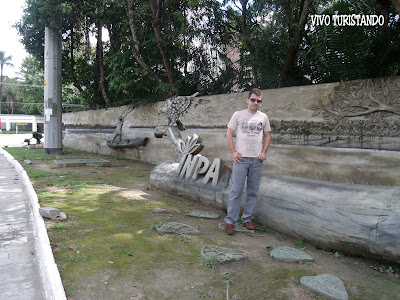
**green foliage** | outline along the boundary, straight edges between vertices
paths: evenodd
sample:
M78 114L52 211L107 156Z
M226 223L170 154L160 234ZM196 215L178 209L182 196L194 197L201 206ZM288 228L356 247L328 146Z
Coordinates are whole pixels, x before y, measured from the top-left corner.
M125 255L129 256L133 256L133 253L129 250L125 250L124 253Z
M85 255L70 255L69 257L69 261L74 262L78 262L87 260L89 258Z
M343 256L343 254L339 251L335 251L334 253L334 257L337 258L339 258Z
M46 171L38 170L32 166L25 166L25 169L27 173L30 178L35 178L48 177L54 175L51 173Z
M44 110L44 88L43 90L44 74L43 67L40 61L36 58L32 56L28 56L23 62L20 71L21 76L24 80L24 86L18 87L18 89L21 95L21 99L24 104L22 106L22 111L27 114L43 114Z
M220 272L220 275L223 280L226 284L232 284L233 282L234 273L232 271L228 271L226 272Z
M202 259L203 263L204 266L208 269L214 269L216 266L217 262L217 258L216 256L212 256L210 257L204 258Z
M281 85L297 85L400 75L400 38L400 21L393 6L384 6L382 1L314 1L308 12L308 18L305 26L299 27L300 12L305 1L256 0L243 2L208 0L163 0L159 22L154 22L150 1L114 1L110 0L78 1L60 0L60 7L55 7L53 1L37 0L27 0L24 15L16 25L26 49L35 58L24 65L24 80L31 84L43 83L43 56L44 28L55 24L51 17L58 13L62 15L61 29L63 37L63 103L69 105L69 110L79 109L78 105L93 109L105 107L105 102L100 83L104 80L105 91L113 106L127 105L133 107L165 99L172 94L188 95L198 90L203 95L240 91L255 86L262 88L275 88ZM387 14L388 22L383 26L311 26L310 14ZM42 89L27 88L19 90L25 103L24 112L41 113L44 107L27 103L40 103ZM283 65L290 53L296 31L300 33L300 43L294 55L294 66L283 75ZM99 36L97 28L103 28L102 48L92 41ZM157 28L162 32L161 36L154 35ZM168 63L172 66L169 73Z
M65 229L65 225L62 223L52 223L54 224L50 224L49 227L50 229L59 230L63 230Z
M190 242L188 241L192 239L193 238L189 235L185 234L180 234L179 237L182 242L186 243Z

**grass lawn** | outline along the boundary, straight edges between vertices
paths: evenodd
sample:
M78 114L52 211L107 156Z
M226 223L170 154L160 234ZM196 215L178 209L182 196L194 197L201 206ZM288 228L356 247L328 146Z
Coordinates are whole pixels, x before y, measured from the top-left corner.
M231 299L326 299L307 290L299 284L300 277L328 273L341 277L351 299L396 299L400 293L400 283L396 267L344 256L337 252L327 252L309 245L298 239L292 239L261 226L257 233L239 233L228 237L217 225L223 221L224 212L178 194L163 192L152 187L149 182L149 175L154 166L146 163L69 149L65 149L62 156L44 154L43 149L7 148L8 152L24 165L39 198L40 205L58 208L68 216L68 221L59 222L45 221L54 255L68 298L75 299L226 299L227 290ZM246 260L219 265L212 261L205 261L200 258L200 250L205 245L213 245L242 250L249 256ZM315 257L314 263L285 263L274 260L268 255L271 248L283 245L300 248ZM160 224L171 221L184 223L200 230L202 235L182 235L160 234L155 230ZM111 167L88 166L57 167L53 160L59 158L66 159L100 157L111 161ZM211 210L222 215L219 219L204 219L185 216L185 212L192 210ZM376 271L370 265L383 267L383 272ZM31 166L22 163L27 159L32 160Z

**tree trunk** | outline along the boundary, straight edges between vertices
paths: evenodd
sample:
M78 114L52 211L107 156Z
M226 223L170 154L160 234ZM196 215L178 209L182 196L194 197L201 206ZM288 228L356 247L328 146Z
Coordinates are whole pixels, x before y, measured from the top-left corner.
M0 85L0 114L2 113L1 111L2 97L3 81L3 66L5 65L1 64L1 70Z
M242 10L242 35L246 46L250 53L252 71L253 79L253 85L254 87L258 87L258 80L257 67L255 63L256 59L256 56L255 51L250 38L250 32L247 25L247 4L249 0L241 0Z
M398 14L400 14L400 0L392 0L394 6Z
M381 0L377 2L379 3L381 9L380 13L384 16L384 23L381 27L380 25L379 29L378 29L380 33L385 33L388 29L388 24L390 11L391 5L390 0Z
M150 0L153 14L152 22L155 35L158 46L163 59L164 64L169 83L171 84L175 84L175 81L173 73L173 69L171 65L170 58L168 54L167 48L164 41L162 37L162 24L161 20L162 12L162 0Z
M97 26L98 35L97 33L97 51L99 66L100 74L100 78L99 82L102 94L105 101L105 109L107 110L110 105L110 101L107 94L105 83L104 63L103 58L103 54L102 33L102 27L99 23Z
M79 91L83 96L84 93L83 88L77 79L75 74L76 74L75 70L74 51L74 28L70 28L71 32L71 40L70 59L70 63L73 74L72 75L73 84Z
M293 36L289 38L291 38L291 44L288 51L281 73L281 78L279 83L279 87L283 86L286 80L286 76L288 73L294 66L296 58L298 52L302 37L302 30L303 30L307 20L308 12L309 8L314 0L305 0L302 4L302 6L299 6L297 11L301 12L298 20L296 20L297 25L293 32Z
M162 81L144 61L139 51L139 42L137 38L136 32L134 24L133 7L134 2L133 0L129 0L128 3L127 12L129 20L129 24L133 41L133 47L131 47L131 50L134 57L137 63L146 71L148 75L154 79L157 83L161 83Z

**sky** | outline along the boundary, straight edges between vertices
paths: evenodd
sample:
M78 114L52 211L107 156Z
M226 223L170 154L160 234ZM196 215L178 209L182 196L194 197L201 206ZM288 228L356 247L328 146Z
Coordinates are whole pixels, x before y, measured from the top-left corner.
M11 62L15 67L4 66L3 75L10 77L17 77L22 63L24 59L28 55L23 46L19 41L21 38L18 34L17 30L11 26L21 19L23 8L25 4L25 0L0 0L1 5L0 14L0 51L4 51L6 56L12 56Z

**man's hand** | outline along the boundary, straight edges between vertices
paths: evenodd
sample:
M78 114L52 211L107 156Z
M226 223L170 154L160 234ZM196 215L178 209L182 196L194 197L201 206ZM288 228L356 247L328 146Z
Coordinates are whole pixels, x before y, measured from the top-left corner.
M266 154L262 153L260 153L258 157L261 161L264 161L266 158Z
M235 152L237 151L233 152L233 158L236 163L240 163L241 157L242 159L242 154L239 152Z

